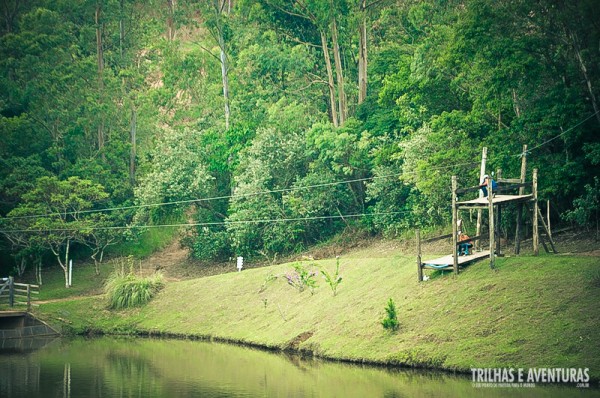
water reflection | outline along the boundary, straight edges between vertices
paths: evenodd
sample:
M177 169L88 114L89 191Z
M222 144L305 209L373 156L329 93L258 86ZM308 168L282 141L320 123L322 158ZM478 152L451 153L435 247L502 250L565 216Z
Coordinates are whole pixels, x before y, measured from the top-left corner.
M0 355L4 354L13 353L22 353L33 352L38 350L59 339L58 337L54 336L41 336L39 337L20 338L4 339L0 339Z
M546 387L537 387L533 389L474 389L468 377L458 377L444 373L392 370L307 359L242 347L198 341L116 338L93 338L59 339L34 352L9 350L0 354L0 397L173 397L438 397L503 396L532 397L590 396L599 391Z

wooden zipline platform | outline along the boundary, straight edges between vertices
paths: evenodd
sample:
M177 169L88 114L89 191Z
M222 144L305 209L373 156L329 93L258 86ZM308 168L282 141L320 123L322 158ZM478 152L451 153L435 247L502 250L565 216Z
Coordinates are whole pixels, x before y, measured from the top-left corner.
M503 204L508 202L515 203L530 202L533 198L532 193L527 195L494 195L492 199L492 205L496 205ZM487 209L489 206L489 201L487 197L483 197L470 200L457 202L456 204L459 208L474 209Z
M443 270L453 270L454 259L453 255L449 255L434 259L422 261L422 268L426 269ZM458 256L458 266L462 267L468 264L484 258L489 258L490 252L489 250L485 250L480 252L472 252L471 254L467 255Z
M491 269L495 268L495 257L500 255L500 224L502 207L510 203L517 204L517 218L515 238L515 254L519 254L521 235L522 212L524 207L529 206L533 208L531 212L533 235L533 247L534 255L538 255L540 236L545 249L550 252L543 239L539 234L539 220L541 222L553 252L557 253L549 229L544 220L538 205L538 170L534 168L531 181L526 181L526 165L527 145L524 145L521 160L521 173L520 178L501 178L501 170L497 170L497 183L493 183L491 178L484 179L487 148L483 148L482 161L480 173L480 181L485 181L485 184L463 188L458 187L457 176L452 176L452 245L453 253L449 255L435 259L426 261L421 260L420 230L416 230L418 279L423 282L423 269L452 270L457 275L460 267L474 261L489 257ZM457 213L461 209L477 209L478 213L476 236L459 242L459 223L462 229L462 221ZM479 250L479 242L481 238L481 219L483 210L487 210L488 218L489 250ZM466 242L472 243L474 250L468 255L459 255L461 247ZM479 197L474 199L459 201L458 196L464 194L471 194L479 192ZM483 195L482 187L486 188L487 196ZM525 189L531 192L526 194Z

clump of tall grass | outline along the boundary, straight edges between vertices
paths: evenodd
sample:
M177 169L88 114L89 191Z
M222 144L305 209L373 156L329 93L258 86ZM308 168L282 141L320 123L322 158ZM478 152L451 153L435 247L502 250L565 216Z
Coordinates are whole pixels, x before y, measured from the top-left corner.
M148 277L139 277L131 273L125 273L117 270L110 275L107 280L105 286L105 291L108 302L108 307L117 310L142 306L148 303L164 285L164 279L162 274L158 273Z

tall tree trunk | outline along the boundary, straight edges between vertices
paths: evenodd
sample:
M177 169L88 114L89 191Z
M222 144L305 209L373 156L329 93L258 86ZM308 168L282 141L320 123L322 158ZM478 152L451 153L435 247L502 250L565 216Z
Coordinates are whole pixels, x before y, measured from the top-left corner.
M98 1L96 4L95 20L96 28L97 61L99 99L101 103L102 101L104 88L103 77L104 64L103 57L102 27L100 21L102 9L102 2ZM104 118L100 114L100 121L99 121L97 134L98 148L100 150L105 146Z
M228 69L227 58L225 50L225 43L222 30L220 28L218 34L219 34L218 38L220 50L220 57L222 80L223 90L224 104L225 126L226 130L230 129L229 128L230 120L230 103L229 92L228 73Z
M42 267L42 261L41 257L37 257L39 258L36 258L36 267L35 265L36 270L35 275L36 273L36 280L37 284L41 285L43 284L42 277L41 269Z
M175 33L174 24L174 15L175 9L176 3L175 5L175 0L167 0L168 13L167 20L167 39L169 42L173 41Z
M2 7L2 13L4 17L5 25L5 33L10 33L14 31L13 27L16 23L20 14L21 10L21 6L27 7L30 5L23 1L17 0L11 3L7 1L0 2L0 4Z
M223 91L224 105L225 127L228 131L230 124L230 94L228 76L228 63L225 39L224 36L223 22L221 19L223 15L228 15L231 9L231 2L227 0L214 0L213 5L215 14L216 28L215 34L219 46L220 54L219 58L221 66L221 70Z
M515 89L512 89L512 95L513 107L516 117L519 118L521 117L521 112L519 103L516 91Z
M327 42L326 34L322 31L320 31L323 52L328 78L328 83L330 98L330 105L331 115L332 121L335 127L339 127L338 117L336 108L335 89L333 74L329 52Z
M16 266L18 275L20 277L22 277L26 268L27 263L24 255L20 259L20 263L15 259Z
M65 258L65 262L61 261L60 247L55 247L51 245L50 249L55 256L60 266L63 270L65 278L65 287L68 288L70 287L69 282L69 257L70 239L67 239L66 245Z
M129 180L132 187L135 183L136 161L136 144L137 122L137 111L134 105L132 104L131 112L130 131L130 142L131 148L130 148L129 171Z
M71 286L69 282L70 278L69 259L70 240L68 238L67 240L65 254L65 261L63 269L65 274L66 288L68 288Z
M359 88L358 97L358 104L363 103L366 98L367 92L367 33L366 0L361 0L361 9L362 17L359 29L359 49L358 72L358 84Z
M591 80L588 75L586 66L584 61L582 57L578 42L577 36L573 33L571 33L571 38L573 42L573 46L577 60L578 60L579 66L582 73L586 82L587 88L590 96L597 121L600 123L600 111L597 103L595 94L593 89Z
M337 24L335 18L333 16L331 29L332 37L332 45L333 49L336 72L337 82L338 96L340 125L344 125L348 113L344 85L343 69L342 66L339 46L338 41L338 37Z
M124 20L124 0L120 0L120 6L119 27L119 51L121 59L121 62L124 54L124 39L125 35Z

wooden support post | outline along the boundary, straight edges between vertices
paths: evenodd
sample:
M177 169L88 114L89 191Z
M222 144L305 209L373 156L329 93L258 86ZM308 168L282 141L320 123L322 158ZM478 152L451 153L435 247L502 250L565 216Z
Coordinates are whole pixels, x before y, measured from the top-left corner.
M521 173L520 175L521 183L525 183L526 177L527 156L527 150L528 146L527 145L523 145L523 151L521 159L522 160L521 165ZM523 195L525 191L524 189L526 188L520 186L519 191L519 195Z
M12 307L14 306L14 278L11 276L9 276L9 282L8 280L9 286L9 306Z
M521 234L522 214L523 206L520 202L516 207L517 217L516 224L515 239L514 252L517 256L520 252Z
M539 237L543 247L544 247L546 253L550 253L550 250L549 250L547 245L546 244L543 234L540 234Z
M514 250L515 254L519 254L520 252L521 235L522 223L522 218L523 204L519 203L517 206L517 221L515 237L515 246ZM522 184L525 183L526 177L527 153L527 145L523 145L523 151L521 157L521 170L520 179ZM525 191L524 187L519 187L519 195L524 195Z
M495 269L495 252L494 254L495 246L495 226L494 219L495 221L494 210L491 178L487 180L488 203L489 213L489 239L490 261L490 268Z
M494 221L495 228L496 234L495 232L496 250L496 256L498 256L502 257L501 250L501 216L502 208L501 204L498 204L497 207L495 214L495 223Z
M541 219L542 224L547 236L552 249L553 253L556 254L558 253L555 247L555 246L554 242L550 233L549 227L546 224L540 211L538 207L539 217L540 221ZM546 247L544 241L543 243L543 239L542 242L544 245ZM548 252L550 251L546 248L546 251Z
M535 256L539 255L539 239L538 218L538 214L539 210L538 205L538 201L537 176L538 170L534 168L533 173L532 183L533 197L533 232L533 251Z
M500 238L501 232L501 204L498 204L497 208L497 212L495 214L495 222L494 222L496 234L495 238L496 244L496 256L501 256L501 242ZM502 169L497 169L496 177L499 181L502 177Z
M458 274L458 266L457 243L457 207L456 203L457 199L456 195L457 185L457 177L452 175L452 246L453 254L452 252L453 260L453 267L455 274Z
M421 259L421 246L420 235L420 231L418 228L416 231L416 240L417 258L418 276L418 280L419 282L423 281L423 271Z
M487 155L487 147L484 147L482 151L482 157L480 169L480 174L479 181L482 181L485 174ZM481 234L482 213L482 209L478 209L477 213L476 236L480 236ZM474 249L477 250L480 248L479 240L474 242ZM479 194L480 199L484 195L480 189Z
M28 312L31 311L31 285L28 284L27 287L27 310Z
M551 225L550 216L550 200L547 200L547 232L550 239L552 239Z

